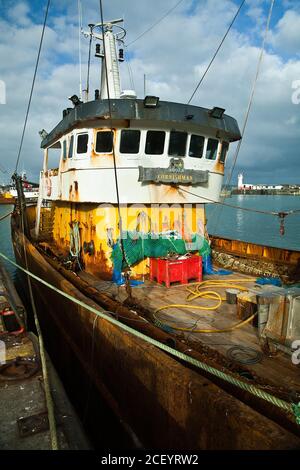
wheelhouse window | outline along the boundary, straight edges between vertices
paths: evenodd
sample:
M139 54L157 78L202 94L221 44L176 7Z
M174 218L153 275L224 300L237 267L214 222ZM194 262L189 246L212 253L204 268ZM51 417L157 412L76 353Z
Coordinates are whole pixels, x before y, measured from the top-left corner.
M74 137L72 134L69 141L68 157L68 158L72 158L73 156L74 139Z
M168 154L171 156L179 156L184 157L186 153L187 136L187 132L172 131L171 130L170 135Z
M86 133L84 134L79 134L77 138L77 154L83 154L87 153L88 147L88 134Z
M229 143L227 142L223 142L222 144L222 148L221 152L220 161L221 163L225 163L226 156L229 148Z
M209 138L207 144L206 155L206 159L213 160L215 160L217 156L217 152L218 146L219 141L215 139Z
M96 145L95 149L96 153L108 153L112 152L113 144L113 132L111 131L98 131L97 134L96 141Z
M205 138L203 136L195 135L191 135L190 145L189 150L189 156L192 157L198 158L202 158L203 154Z
M140 139L140 134L141 134L139 130L122 130L121 133L120 152L123 153L131 154L135 154L139 153Z
M159 155L163 154L164 150L165 138L165 132L163 131L147 131L145 150L145 153L148 154L155 155Z
M63 159L65 160L67 157L67 144L66 140L63 140Z

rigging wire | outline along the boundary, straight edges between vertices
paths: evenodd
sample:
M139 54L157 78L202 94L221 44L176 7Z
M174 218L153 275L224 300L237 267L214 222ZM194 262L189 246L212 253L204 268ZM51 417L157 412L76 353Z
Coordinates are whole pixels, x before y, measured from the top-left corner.
M142 37L149 32L155 27L162 21L179 6L183 1L184 0L180 0L167 11L163 16L150 26L142 33L132 41L127 44L126 46L127 48L137 41Z
M51 391L47 365L46 360L44 344L35 304L30 277L27 275L27 279L31 302L34 315L34 319L37 332L40 350L43 377L44 381L46 404L47 408L50 434L50 437L52 450L57 450L59 446L56 425L53 401ZM32 99L33 93L40 57L49 10L51 0L48 0L47 3L44 20L36 62L29 99L26 113L24 123L20 144L15 167L15 173L17 173L22 148ZM25 237L24 220L24 213L22 208L20 209L21 215L21 227L24 239L23 238L24 248L24 256L26 268L28 271L28 262L27 258ZM19 201L19 202L21 206L21 201Z
M81 0L78 0L78 45L79 65L79 92L80 98L82 101L82 52L81 43L82 23L82 7Z
M5 219L14 213L12 212L14 211L10 211L10 212L4 215L0 218L0 222L1 221Z
M117 202L118 210L119 225L120 237L120 243L122 254L122 261L126 260L125 259L125 254L122 235L123 231L122 222L120 202L118 179L116 160L114 138L113 141L112 150L113 158L114 174L115 182L115 186ZM106 48L104 35L104 31L103 27L104 21L103 9L102 0L99 0L100 12L101 21L102 27L103 40L104 58L104 62L106 78L106 83L108 102L110 127L113 135L112 109L111 104L109 85L108 72L106 58Z
M128 71L129 79L132 89L135 90L135 86L133 76L132 69L129 61L126 60L126 63Z
M196 194L181 187L180 187L179 191L182 191L186 193L215 204L245 211L257 213L262 214L275 216L280 217L283 213L286 217L288 215L292 215L296 213L300 213L300 209L295 209L284 211L285 212L279 211L280 212L272 211L268 211L251 208L244 207L230 204L224 202L218 201L202 196Z
M40 353L42 372L44 384L45 398L48 417L51 448L53 450L58 450L59 446L56 422L53 399L51 390L49 374L48 373L48 367L45 352L44 342L34 298L32 286L31 278L27 273L27 281L31 304L34 317L34 321L37 333ZM21 205L21 201L19 201L20 207L21 230L23 237L23 250L26 270L29 271L29 266L27 258L24 215L24 211Z
M88 57L87 74L86 92L86 101L88 101L89 95L89 91L90 73L91 55L91 48L93 35L92 34L92 26L90 26L90 35L89 46ZM104 41L103 42L104 44Z
M34 87L39 63L42 46L44 37L45 30L48 16L49 9L51 0L48 0L47 3L44 20L40 42L36 62L33 79L27 108L24 124L20 143L17 157L15 169L15 173L17 173L20 158L23 145L24 138L26 130L29 113L31 105Z
M240 5L228 28L220 43L213 56L196 87L193 92L187 104L190 104L196 93L203 81L210 68L221 48L226 39L226 38L230 31L242 8L245 3L246 0L243 0Z
M231 181L236 164L242 143L247 125L252 105L260 71L262 63L264 53L265 49L265 45L269 30L275 0L271 0L269 13L268 16L264 35L258 62L255 76L251 91L247 108L242 129L241 134L241 138L238 143L233 159L233 163L229 172L225 186L225 192L228 187ZM221 212L217 220L217 224L221 216ZM216 225L215 228L216 231Z

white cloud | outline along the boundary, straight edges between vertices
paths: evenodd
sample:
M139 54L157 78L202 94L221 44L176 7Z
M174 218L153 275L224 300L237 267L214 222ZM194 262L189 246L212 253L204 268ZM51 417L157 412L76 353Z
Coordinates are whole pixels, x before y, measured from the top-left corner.
M288 10L279 21L271 37L271 41L274 46L281 51L291 54L300 55L300 38L299 34L300 28L300 14L296 11L292 10Z
M31 21L28 16L30 11L30 8L28 4L24 2L19 2L21 3L18 3L8 10L8 17L11 21L15 25L27 26L31 24Z

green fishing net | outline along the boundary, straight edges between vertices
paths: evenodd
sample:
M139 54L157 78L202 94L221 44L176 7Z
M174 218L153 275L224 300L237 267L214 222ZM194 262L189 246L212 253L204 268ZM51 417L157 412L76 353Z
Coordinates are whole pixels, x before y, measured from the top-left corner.
M183 255L189 252L197 252L203 257L210 255L210 246L207 240L196 233L192 237L191 242L186 242L183 239L173 235L154 235L153 233L131 232L128 231L123 233L123 247L125 260L123 260L122 251L120 240L115 244L111 255L115 271L120 272L127 266L132 266L135 264L148 257L155 258L163 258L172 255Z

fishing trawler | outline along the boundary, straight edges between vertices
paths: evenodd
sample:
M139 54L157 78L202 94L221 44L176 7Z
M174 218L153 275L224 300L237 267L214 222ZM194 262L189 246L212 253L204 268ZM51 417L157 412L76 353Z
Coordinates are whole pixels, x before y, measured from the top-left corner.
M25 200L26 198L26 203L36 203L39 195L38 189L38 185L30 182L27 180L26 171L22 171L21 175L22 187ZM18 196L17 190L14 184L10 184L0 189L0 204L13 204L16 200Z
M220 107L206 108L164 101L155 95L138 99L133 89L121 91L119 62L124 60L123 47L125 35L121 19L90 26L88 37L97 39L96 56L102 60L101 87L92 100L71 96L73 107L63 111L63 118L50 133L43 132L42 148L44 152L37 205L27 207L18 177L15 176L19 199L12 217L12 237L17 262L36 277L31 282L48 348L61 371L68 370L69 376L76 369L86 374L121 422L135 447L185 449L300 449L299 416L300 387L299 368L291 359L291 346L299 331L299 289L285 291L276 285L256 286L256 277L263 275L297 280L300 253L217 238L209 239L206 228L205 205L219 202L229 144L241 138L237 122ZM230 273L210 267L211 251L215 260L243 273ZM51 160L58 154L57 165L52 167Z
M38 190L38 185L30 182L27 179L26 171L22 171L21 177L23 193L27 204L32 203L36 203L38 198L39 193ZM17 190L14 184L10 188L9 192L12 198L16 199L18 196Z

